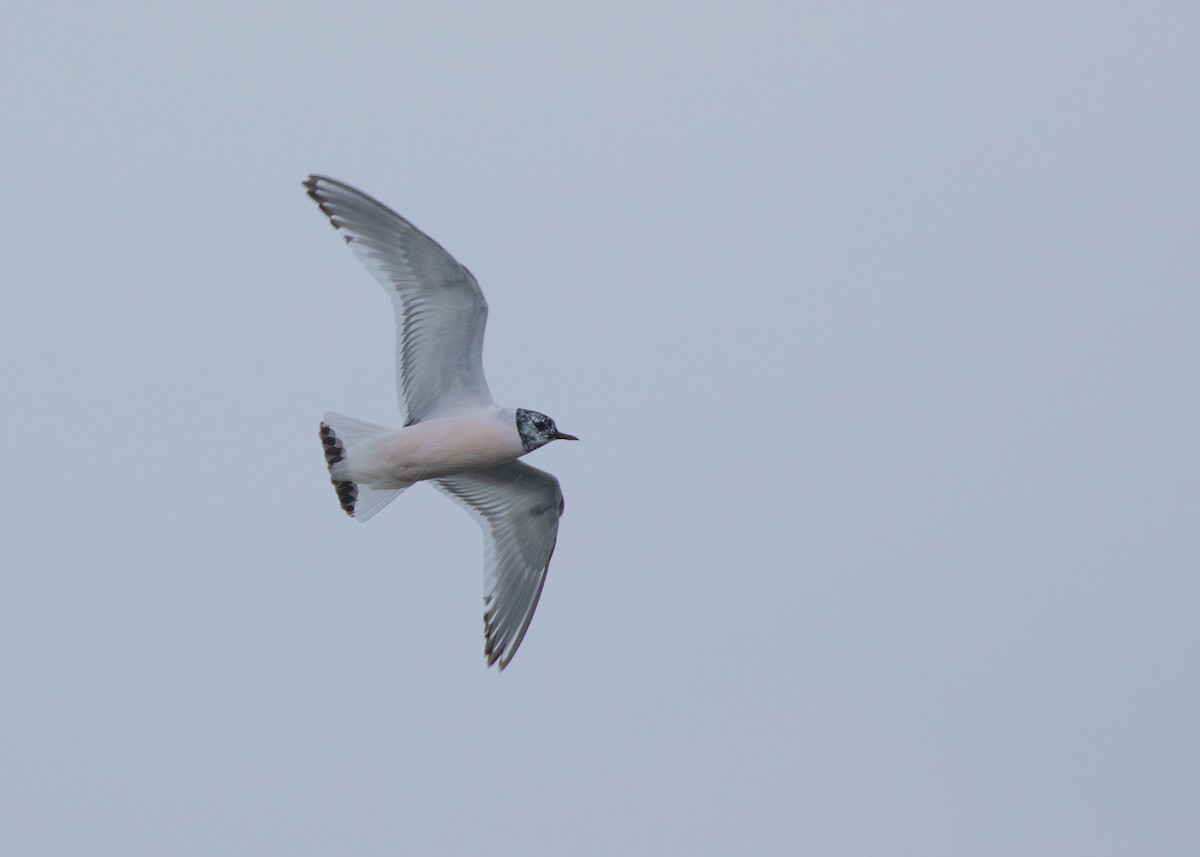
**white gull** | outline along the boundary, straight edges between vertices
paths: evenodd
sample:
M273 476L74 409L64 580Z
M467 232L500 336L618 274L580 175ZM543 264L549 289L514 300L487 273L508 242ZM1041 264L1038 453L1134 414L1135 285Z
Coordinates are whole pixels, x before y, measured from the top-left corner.
M397 378L399 401L407 419L399 431L329 411L319 429L330 474L343 509L361 522L367 520L413 483L426 480L463 506L481 524L485 545L485 657L503 670L518 649L536 608L556 541L564 501L557 478L516 459L556 439L578 440L559 431L551 418L533 410L499 407L493 400L482 369L482 348L488 305L474 276L444 249L401 216L365 194L341 182L313 174L304 183L308 193L391 298L397 319Z

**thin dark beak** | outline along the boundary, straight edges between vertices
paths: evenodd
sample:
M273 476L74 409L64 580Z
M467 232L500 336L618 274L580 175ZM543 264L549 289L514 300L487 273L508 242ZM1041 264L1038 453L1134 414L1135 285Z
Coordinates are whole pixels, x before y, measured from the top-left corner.
M580 439L575 436L556 431L552 439L563 440L577 441Z

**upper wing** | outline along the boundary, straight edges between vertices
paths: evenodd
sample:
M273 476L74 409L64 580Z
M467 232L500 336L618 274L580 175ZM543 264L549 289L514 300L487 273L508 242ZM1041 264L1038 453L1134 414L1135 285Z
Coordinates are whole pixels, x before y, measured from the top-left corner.
M485 545L485 653L489 666L499 660L501 670L509 663L519 646L531 620L539 598L556 541L559 520L564 504L558 480L549 474L517 460L487 469L435 480L434 486L458 502L475 517L483 529Z
M401 407L406 413L405 425L493 402L482 368L482 349L488 305L473 275L438 244L396 213L358 190L330 178L312 175L303 185L368 270L376 277L393 300L397 322L397 383Z

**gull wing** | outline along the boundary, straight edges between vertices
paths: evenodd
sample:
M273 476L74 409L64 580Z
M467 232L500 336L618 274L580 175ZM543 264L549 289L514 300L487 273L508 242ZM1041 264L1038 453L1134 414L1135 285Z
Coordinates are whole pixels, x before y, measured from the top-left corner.
M477 519L484 533L485 551L485 654L489 666L498 660L501 670L512 659L529 625L538 602L556 542L559 520L563 510L563 497L558 481L554 476L517 460L490 468L435 480L434 485L461 505Z
M405 425L493 403L482 367L482 350L488 306L475 277L443 248L400 215L365 194L341 182L312 174L303 185L367 269L372 273L392 299L397 319L397 380L399 404L406 415Z

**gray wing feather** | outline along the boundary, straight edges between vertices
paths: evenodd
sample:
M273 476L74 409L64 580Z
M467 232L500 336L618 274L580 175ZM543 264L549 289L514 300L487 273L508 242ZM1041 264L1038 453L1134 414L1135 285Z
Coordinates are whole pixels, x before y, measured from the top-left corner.
M563 497L558 481L554 476L518 461L514 461L483 470L435 480L434 485L469 511L483 529L485 548L485 653L489 666L498 661L502 670L512 659L529 625L538 602L556 542L559 520L563 510Z
M475 277L438 244L404 218L364 193L333 179L312 174L303 185L366 268L376 277L393 301L397 323L397 394L408 424L494 402L482 369L482 350L488 306Z

